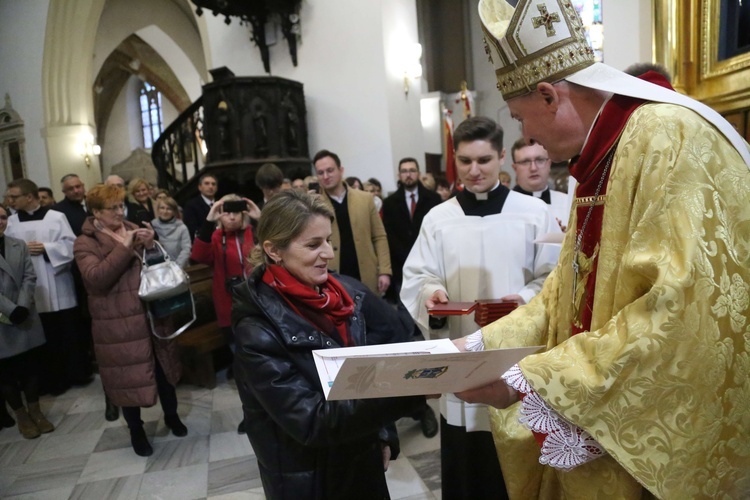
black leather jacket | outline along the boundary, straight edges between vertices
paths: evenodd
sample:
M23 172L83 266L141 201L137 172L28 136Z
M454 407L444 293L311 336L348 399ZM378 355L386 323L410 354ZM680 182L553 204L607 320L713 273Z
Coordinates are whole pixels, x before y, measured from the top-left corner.
M335 340L295 313L279 295L260 280L265 266L258 266L246 283L235 287L232 313L236 345L234 372L244 411L246 431L257 457L265 492L268 499L352 499L389 498L384 475L379 433L390 422L413 413L424 405L424 396L340 401L325 401L311 350L340 347ZM348 277L335 276L350 294L356 306L350 322L350 337L356 345L384 343L408 337L412 332L404 332L394 310L360 283Z

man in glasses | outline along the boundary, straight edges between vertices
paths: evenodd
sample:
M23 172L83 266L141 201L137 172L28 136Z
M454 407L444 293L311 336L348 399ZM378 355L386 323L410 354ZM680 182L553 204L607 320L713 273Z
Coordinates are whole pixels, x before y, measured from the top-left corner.
M567 227L570 209L570 203L567 194L549 189L549 179L551 164L552 163L546 150L543 146L537 143L529 144L524 138L520 138L511 147L512 165L516 175L516 186L512 189L517 192L538 198L550 206L550 217L557 220L560 226Z

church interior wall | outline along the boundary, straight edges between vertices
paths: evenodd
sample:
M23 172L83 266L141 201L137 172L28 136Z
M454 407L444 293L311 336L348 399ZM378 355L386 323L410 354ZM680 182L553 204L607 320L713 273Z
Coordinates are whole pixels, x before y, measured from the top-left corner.
M49 0L41 0L30 2L22 2L11 0L0 0L0 99L9 93L13 107L19 114L24 122L26 168L28 177L37 179L43 184L49 184L49 174L46 150L42 133L45 126L42 105L42 72L41 64L44 47L44 29L49 4ZM0 177L4 177L4 173L0 170Z
M278 29L271 51L271 74L303 82L305 86L311 154L323 147L339 152L348 175L380 178L386 192L395 189L396 161L403 156L422 157L425 142L421 131L419 98L426 82L411 82L408 95L403 92L403 73L397 56L417 37L415 0L391 0L376 2L352 2L348 0L332 0L325 2L304 2L301 14L301 40L298 47L299 65L293 67L286 42ZM239 76L264 75L263 65L248 28L234 22L228 27L221 16L215 17L209 12L196 19L187 0L106 0L97 32L92 75L115 46L133 31L159 51L194 101L207 68L227 66ZM35 27L46 26L49 1L22 2L0 0L0 18L3 22L0 64L14 70L0 72L0 91L10 93L15 107L26 122L26 153L30 177L50 184L50 170L45 151L42 70L44 41ZM650 0L626 3L604 0L605 38L605 61L619 68L651 56ZM477 91L476 110L497 120L506 130L506 147L521 134L496 89L494 75L486 60L475 5L470 5L471 60L473 88ZM104 149L103 161L110 165L125 157L125 149L132 147L132 132L118 133L124 127L113 124ZM79 123L82 132L90 130L93 124ZM68 54L71 58L86 58L85 53ZM83 168L82 161L74 158L71 163ZM619 22L608 25L606 20L614 18ZM511 172L509 161L504 168Z
M194 99L196 82L192 78L196 72L207 78L206 66L203 54L201 38L192 12L184 10L171 0L107 0L99 22L94 49L93 75L97 74L107 58L120 43L133 33L137 33L148 42L167 61L186 89L192 88L193 92L190 96ZM192 72L178 57L169 54L178 47L194 68ZM193 4L185 0L184 5L186 9ZM167 37L174 41L168 43Z
M390 162L380 167L383 171L373 175L383 182L386 193L396 188L397 166L400 159L406 157L413 157L419 160L422 168L425 149L421 123L421 111L420 107L421 83L419 79L410 78L408 82L404 83L404 68L408 68L410 64L414 64L412 47L417 43L417 16L416 5L413 0L383 0L383 21L382 25L386 72L383 84L385 89L388 103L388 113L391 148ZM408 93L405 92L405 84L409 87ZM363 180L371 176L363 176Z
M159 27L151 25L137 31L136 34L156 50L176 75L192 102L198 99L202 94L202 85L206 83L207 74L203 69L205 65L200 65L200 72L194 64L195 58L204 58L201 52L188 56L181 46L177 43Z
M102 151L101 161L103 178L111 173L111 166L120 163L129 157L134 149L144 147L140 117L139 92L141 82L139 78L132 76L119 94L115 103L106 129L105 140L101 143ZM179 114L178 110L166 99L162 98L162 112L164 124L168 124L175 120Z
M143 141L139 135L141 130L139 105L137 97L140 81L137 77L131 76L123 87L114 104L106 128L105 139L99 143L102 148L101 162L103 179L110 174L110 166L118 163L128 157L133 149L143 146Z
M622 71L632 64L639 62L652 62L652 0L636 0L625 2L617 0L602 0L602 11L604 31L603 58L605 63Z

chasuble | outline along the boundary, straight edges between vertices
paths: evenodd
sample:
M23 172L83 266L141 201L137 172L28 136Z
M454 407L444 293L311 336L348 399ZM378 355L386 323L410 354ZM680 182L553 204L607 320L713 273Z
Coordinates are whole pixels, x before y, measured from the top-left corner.
M566 472L538 464L540 448L530 432L518 423L520 402L504 410L491 409L492 428L510 498L648 498L741 498L750 492L750 172L735 148L709 123L690 109L674 105L648 103L635 109L614 146L606 192L602 197L601 234L593 250L584 253L575 236L591 205L577 197L558 265L531 303L481 330L486 349L546 343L546 352L525 358L519 365L530 386L565 420L588 432L608 454ZM574 292L573 283L586 287L586 269L575 280L573 258L583 265L589 259L593 296ZM590 324L574 336L572 324Z

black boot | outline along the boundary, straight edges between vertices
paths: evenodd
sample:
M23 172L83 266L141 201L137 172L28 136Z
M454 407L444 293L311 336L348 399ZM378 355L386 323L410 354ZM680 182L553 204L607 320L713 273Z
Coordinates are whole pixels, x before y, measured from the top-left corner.
M105 394L105 401L106 405L105 414L105 419L108 421L116 421L119 417L119 407L113 404Z
M15 420L11 416L8 411L4 400L0 399L0 429L13 427L15 424Z
M166 415L164 416L166 426L171 430L172 434L178 437L183 437L188 434L188 430L186 426L182 423L178 415L174 414L175 415Z
M131 443L133 450L138 456L147 457L153 455L153 449L150 444L145 433L143 426L142 425L138 427L130 429Z
M439 427L435 414L431 407L425 403L424 408L416 415L413 418L420 421L420 424L423 435L428 438L434 437L438 433Z

